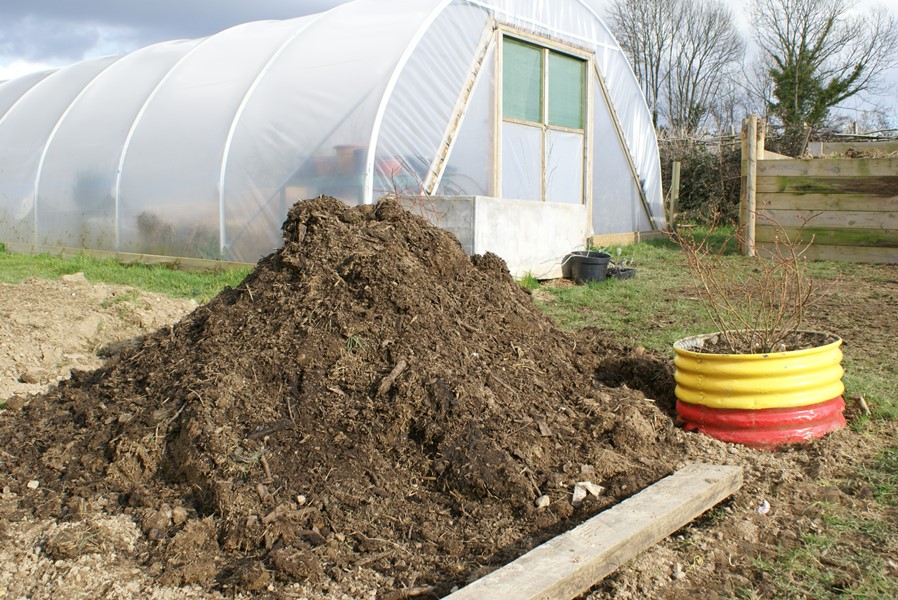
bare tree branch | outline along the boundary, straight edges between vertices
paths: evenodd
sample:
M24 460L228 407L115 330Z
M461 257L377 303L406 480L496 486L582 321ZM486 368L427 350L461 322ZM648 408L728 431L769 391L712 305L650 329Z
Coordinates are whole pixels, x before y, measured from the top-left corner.
M708 121L716 110L721 90L736 88L730 84L744 53L744 43L736 27L732 13L723 0L612 0L608 13L611 27L632 63L637 78L642 84L656 126L663 126L686 133L695 132Z

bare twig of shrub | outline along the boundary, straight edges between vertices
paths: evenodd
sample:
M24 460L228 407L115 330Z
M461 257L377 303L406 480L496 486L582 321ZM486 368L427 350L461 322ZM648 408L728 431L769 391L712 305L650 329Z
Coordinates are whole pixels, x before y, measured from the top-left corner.
M733 353L764 353L787 350L787 341L800 330L808 311L823 295L816 282L807 272L807 259L805 255L813 240L805 241L803 236L807 220L792 235L772 219L767 219L775 230L774 243L748 259L749 265L737 265L725 257L726 248L731 240L742 241L738 232L728 236L724 243L716 247L710 244L711 235L719 229L719 216L715 216L706 236L698 238L689 230L668 232L669 237L682 248L686 257L688 270L701 291L705 309L718 328L725 343Z
M438 223L446 215L438 210L430 195L425 190L424 180L407 160L398 160L396 165L382 168L382 175L384 179L385 189L378 190L383 197L395 199L407 210L424 217L434 223Z

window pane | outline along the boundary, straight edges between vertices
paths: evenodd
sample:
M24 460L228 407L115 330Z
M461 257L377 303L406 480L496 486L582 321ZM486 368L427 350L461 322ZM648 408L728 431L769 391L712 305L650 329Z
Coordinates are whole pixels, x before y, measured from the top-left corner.
M554 52L550 52L549 59L549 124L558 126L583 129L583 85L584 61L569 56Z
M583 167L584 159L583 134L550 130L546 132L545 158L546 170L546 201L573 204L581 204L583 199Z
M541 137L542 132L540 128L516 123L505 122L502 126L502 187L501 194L503 198L540 201L542 184Z
M505 39L503 46L503 113L505 117L520 119L535 122L542 122L541 100L542 94L542 51L537 47L510 39Z

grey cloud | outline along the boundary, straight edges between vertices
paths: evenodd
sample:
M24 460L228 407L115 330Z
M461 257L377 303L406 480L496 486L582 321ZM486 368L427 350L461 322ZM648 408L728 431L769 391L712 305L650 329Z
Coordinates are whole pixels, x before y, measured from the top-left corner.
M127 51L164 40L201 37L243 22L264 19L283 19L321 11L342 3L347 0L214 0L196 1L174 0L30 0L18 2L0 2L0 61L18 58L34 61L76 61L107 47L117 47Z
M55 20L40 21L31 17L25 17L7 29L0 31L0 58L22 58L27 60L42 61L70 57L76 59L83 57L85 53L99 44L103 36L102 26L83 23L74 23Z

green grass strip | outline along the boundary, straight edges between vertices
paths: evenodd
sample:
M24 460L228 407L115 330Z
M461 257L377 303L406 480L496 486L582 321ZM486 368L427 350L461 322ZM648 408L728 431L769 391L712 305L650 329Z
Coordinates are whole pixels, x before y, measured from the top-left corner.
M57 279L64 275L82 272L90 282L129 286L178 298L190 298L202 302L208 301L226 286L237 286L251 270L240 269L215 273L201 273L182 271L172 267L163 265L122 264L112 259L98 259L82 255L69 258L62 258L45 254L37 255L16 254L0 251L0 283L18 283L30 277Z

